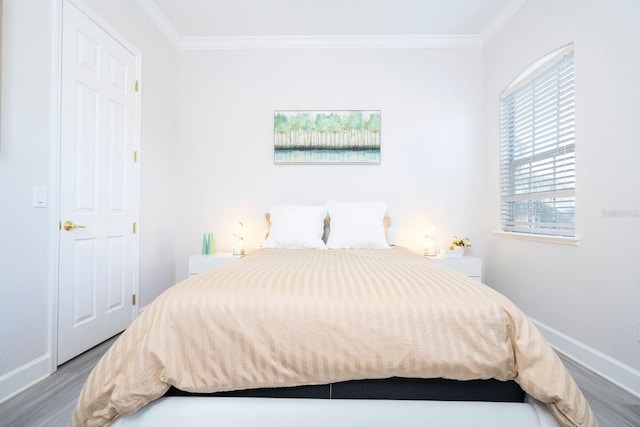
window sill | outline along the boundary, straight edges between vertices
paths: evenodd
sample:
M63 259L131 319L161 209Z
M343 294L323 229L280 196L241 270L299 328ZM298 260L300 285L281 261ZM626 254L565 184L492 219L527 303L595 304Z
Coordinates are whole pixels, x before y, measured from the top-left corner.
M542 242L549 243L564 245L575 246L579 246L580 240L575 237L555 236L534 234L530 234L514 232L494 231L494 235L501 237Z

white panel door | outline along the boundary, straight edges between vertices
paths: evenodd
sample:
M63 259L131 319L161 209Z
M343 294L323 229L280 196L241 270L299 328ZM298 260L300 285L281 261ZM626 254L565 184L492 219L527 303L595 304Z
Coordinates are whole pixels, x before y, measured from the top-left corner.
M137 241L134 226L138 210L137 181L137 166L134 159L136 119L136 58L74 5L65 0L63 7L61 110L60 207L61 216L59 264L58 365L120 332L130 324L134 314L133 295L135 282Z

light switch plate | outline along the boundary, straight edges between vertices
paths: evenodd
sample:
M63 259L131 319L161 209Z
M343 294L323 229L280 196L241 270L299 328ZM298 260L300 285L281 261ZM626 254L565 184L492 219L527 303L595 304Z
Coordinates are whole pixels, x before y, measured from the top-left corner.
M32 206L35 208L47 208L47 187L33 187L33 202Z

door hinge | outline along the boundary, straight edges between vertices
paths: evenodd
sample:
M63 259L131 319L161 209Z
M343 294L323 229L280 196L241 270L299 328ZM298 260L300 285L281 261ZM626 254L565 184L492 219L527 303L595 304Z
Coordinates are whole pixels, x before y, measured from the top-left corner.
M133 225L132 229L134 234L137 233L137 223L133 223Z
M136 294L133 294L132 297L132 305L136 305Z
M133 161L136 162L138 161L138 152L137 150L133 152Z
M135 83L134 88L135 92L139 92L139 80L136 80Z

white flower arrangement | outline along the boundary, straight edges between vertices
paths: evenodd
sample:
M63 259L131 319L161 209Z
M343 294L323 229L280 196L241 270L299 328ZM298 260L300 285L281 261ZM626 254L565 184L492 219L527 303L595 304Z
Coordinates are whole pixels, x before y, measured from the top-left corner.
M449 249L451 250L456 249L456 247L466 248L471 246L470 240L466 237L462 238L455 236L454 237L451 244Z

